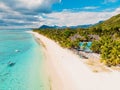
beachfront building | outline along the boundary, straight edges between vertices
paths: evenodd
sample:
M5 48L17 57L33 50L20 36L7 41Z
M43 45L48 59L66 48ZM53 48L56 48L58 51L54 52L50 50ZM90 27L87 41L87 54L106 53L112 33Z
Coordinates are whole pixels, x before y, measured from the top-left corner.
M92 44L92 42L80 42L79 45L79 50L81 51L88 52L92 52L92 50L90 48Z
M94 54L90 48L92 44L92 42L79 42L79 50L78 54L82 57L84 58L88 58L94 60L100 60L100 54L95 53Z

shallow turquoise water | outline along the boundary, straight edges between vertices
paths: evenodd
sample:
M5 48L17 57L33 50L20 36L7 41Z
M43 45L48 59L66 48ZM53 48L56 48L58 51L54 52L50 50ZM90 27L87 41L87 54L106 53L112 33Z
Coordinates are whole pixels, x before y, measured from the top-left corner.
M0 90L47 90L46 83L43 78L42 66L43 62L43 53L41 52L41 48L36 42L31 34L24 32L26 31L14 30L0 30Z

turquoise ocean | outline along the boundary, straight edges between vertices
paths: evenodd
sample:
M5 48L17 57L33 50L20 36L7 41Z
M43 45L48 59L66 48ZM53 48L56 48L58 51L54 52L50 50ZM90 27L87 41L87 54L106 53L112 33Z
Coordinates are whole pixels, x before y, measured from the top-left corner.
M42 51L41 46L37 43L32 35L23 30L0 30L0 90L48 90L48 86L46 84L47 80L44 79L43 68L43 59L44 57Z

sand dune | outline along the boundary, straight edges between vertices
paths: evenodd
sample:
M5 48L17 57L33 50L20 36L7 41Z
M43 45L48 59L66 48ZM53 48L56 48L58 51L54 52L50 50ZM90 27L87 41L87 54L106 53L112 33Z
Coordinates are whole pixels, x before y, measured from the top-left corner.
M46 37L35 32L31 32L35 37L40 39L45 46L45 47L46 63L47 67L46 68L47 72L51 85L51 89L54 90L120 90L120 85L119 87L120 79L120 72L115 71L113 72L95 73L91 71L88 67L87 65L82 62L81 63L81 58L74 54L70 51L61 47L56 43L54 41L47 38Z

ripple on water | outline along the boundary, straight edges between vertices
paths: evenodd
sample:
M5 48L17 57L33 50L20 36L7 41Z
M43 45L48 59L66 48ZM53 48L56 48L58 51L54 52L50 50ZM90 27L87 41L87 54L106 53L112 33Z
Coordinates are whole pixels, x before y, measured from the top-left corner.
M43 56L41 50L39 46L35 41L31 34L29 34L23 31L14 30L10 31L2 31L4 30L0 31L0 90L48 90L45 84L42 76L43 76L42 72L42 67L40 67L42 63L42 58ZM16 52L17 49L20 52ZM41 72L40 70L41 68Z

